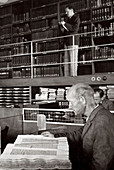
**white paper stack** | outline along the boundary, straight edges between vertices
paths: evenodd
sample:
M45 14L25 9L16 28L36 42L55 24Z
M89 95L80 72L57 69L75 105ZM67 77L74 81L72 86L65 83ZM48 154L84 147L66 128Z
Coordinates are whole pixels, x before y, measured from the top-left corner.
M0 158L0 168L4 169L2 170L11 169L21 169L21 168L34 170L36 169L43 170L65 169L63 170L71 169L71 164L69 160L69 152L67 140L65 137L55 138L43 137L45 136L39 135L19 135L16 140L14 144L8 144L5 149L3 153Z

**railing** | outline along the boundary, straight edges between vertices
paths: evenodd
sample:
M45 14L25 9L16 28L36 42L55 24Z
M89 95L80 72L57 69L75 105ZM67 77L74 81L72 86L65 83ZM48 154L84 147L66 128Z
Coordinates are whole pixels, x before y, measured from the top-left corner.
M109 36L111 35L106 35L108 40L104 43L98 44L99 41L95 44L93 39L96 38L95 35L99 35L99 31L93 32L89 32L66 36L56 37L36 40L18 43L3 45L0 46L0 77L3 78L23 78L27 77L31 78L42 77L49 77L56 76L54 77L69 76L77 76L77 71L76 67L78 67L81 65L93 64L97 62L102 62L109 61L107 62L114 60L114 50L113 45L114 47L113 39ZM72 40L72 46L69 46L69 48L64 48L63 43L64 39L68 39L71 38ZM80 43L81 45L77 48L74 41L77 36L81 37L80 38ZM68 52L71 56L71 52L72 50L72 55L69 60ZM109 72L113 72L113 69L109 69ZM100 37L102 41L102 36L100 36ZM109 33L110 34L110 29L109 31L108 29ZM78 53L78 56L75 54Z

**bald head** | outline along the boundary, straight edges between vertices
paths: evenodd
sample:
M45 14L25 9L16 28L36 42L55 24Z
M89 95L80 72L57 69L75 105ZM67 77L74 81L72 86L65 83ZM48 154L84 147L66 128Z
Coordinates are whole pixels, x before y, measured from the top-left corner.
M77 83L79 84L74 85L68 90L67 95L67 99L71 102L73 110L74 110L76 114L90 114L85 112L89 109L91 110L94 109L95 105L94 96L94 92L92 88L87 84L81 83Z

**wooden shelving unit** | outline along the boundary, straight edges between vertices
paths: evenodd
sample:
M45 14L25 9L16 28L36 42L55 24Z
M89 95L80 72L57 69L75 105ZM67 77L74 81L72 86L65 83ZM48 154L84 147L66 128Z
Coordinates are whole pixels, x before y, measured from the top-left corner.
M34 90L33 86L36 87L55 87L53 86L60 87L70 86L76 83L81 82L87 83L94 86L99 85L114 85L114 41L113 43L114 35L114 3L110 0L103 1L93 0L70 0L70 4L71 3L79 13L81 21L79 32L80 38L80 42L78 60L78 76L74 77L65 77L64 74L63 49L61 49L60 44L63 37L58 37L58 22L60 18L64 16L64 10L65 6L69 1L67 0L49 0L47 5L47 1L42 0L41 2L36 0L20 0L11 3L7 3L0 6L0 88L9 87L21 87L25 86L29 87L30 98L30 104L32 100L31 95L32 91L30 89Z

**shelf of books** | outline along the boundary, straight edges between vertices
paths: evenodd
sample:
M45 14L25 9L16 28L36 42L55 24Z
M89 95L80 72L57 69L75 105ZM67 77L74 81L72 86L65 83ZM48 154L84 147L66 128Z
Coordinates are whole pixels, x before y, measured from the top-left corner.
M7 44L11 43L11 37L12 31L12 27L11 22L12 24L12 18L11 14L12 14L11 6L5 6L7 7L2 8L4 7L0 7L0 45L3 44Z
M62 86L66 87L79 82L83 82L88 83L91 85L113 85L114 79L114 41L113 43L114 35L114 1L110 0L77 0L79 1L69 0L79 14L81 22L79 29L79 33L76 35L72 35L73 38L78 35L80 40L78 51L78 56L76 60L73 55L71 61L66 61L65 56L67 49L64 49L62 44L64 37L59 35L58 28L58 22L61 18L65 16L64 11L66 5L69 1L67 0L51 0L47 1L43 0L42 1L32 0L25 0L23 1L18 1L10 3L0 6L0 81L0 87L18 87L25 86L30 87L35 86L44 87L54 86L58 87ZM74 47L68 51L73 50L75 51ZM75 74L76 66L77 68L77 73ZM35 98L32 99L36 104ZM61 106L61 101L59 103ZM64 99L61 100L64 102Z
M74 70L75 68L75 59L74 61L72 57L72 63L64 61L64 57L65 49L60 49L59 47L59 43L60 39L63 39L60 37L54 37L56 38L51 38L39 40L33 40L35 41L17 43L6 45L1 45L0 48L0 69L1 75L0 73L0 78L25 78L58 77L62 77L64 78L70 70L66 70L65 67L70 65L69 69L71 66ZM112 43L110 38L110 42L106 42L103 38L104 43L92 45L86 46L80 46L79 49L79 53L77 61L78 65L78 75L91 75L93 74L92 69L92 64L93 64L95 72L96 73L106 73L113 74L114 70L113 66L114 62L114 50L113 45L114 47L113 41ZM92 57L92 52L94 52L94 54ZM73 49L68 49L71 50L75 50ZM86 69L90 67L90 69ZM74 77L76 77L75 74Z

